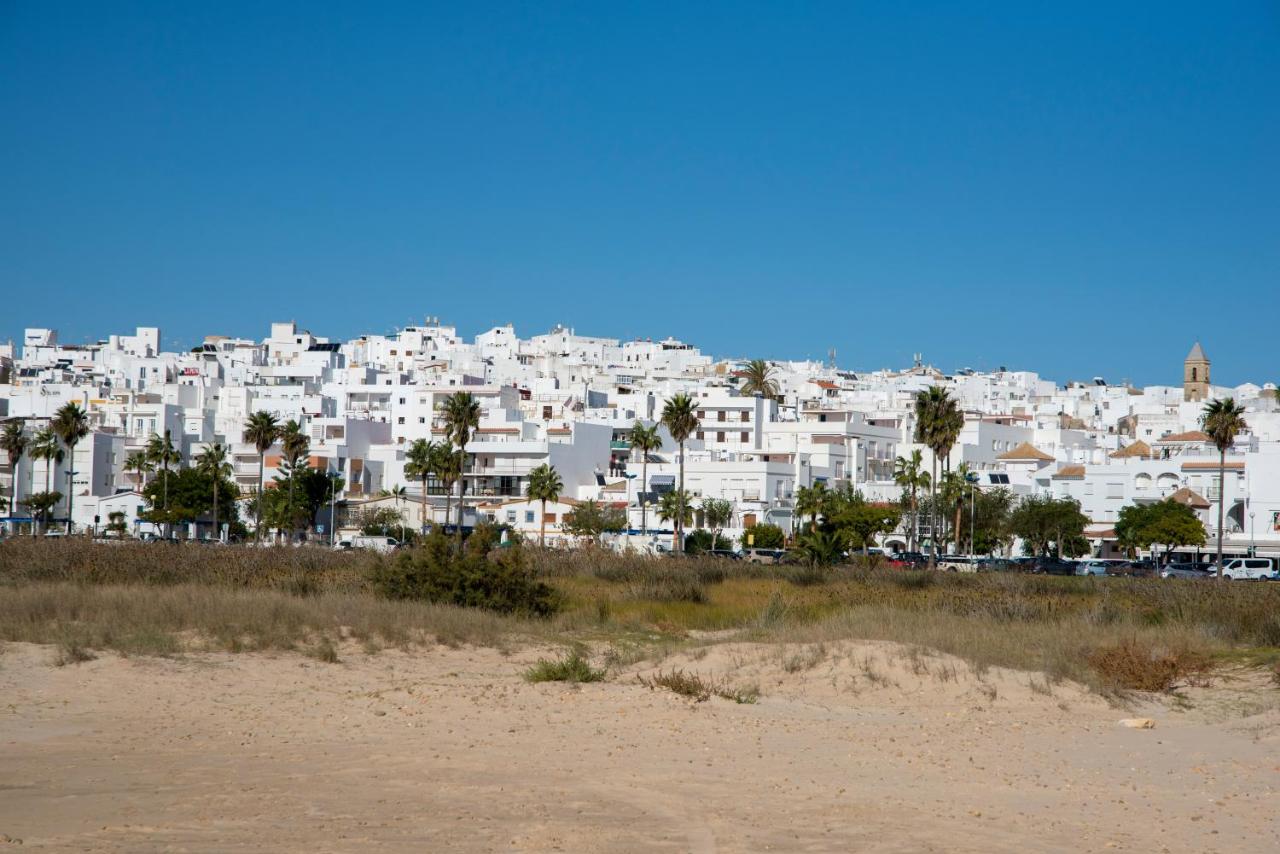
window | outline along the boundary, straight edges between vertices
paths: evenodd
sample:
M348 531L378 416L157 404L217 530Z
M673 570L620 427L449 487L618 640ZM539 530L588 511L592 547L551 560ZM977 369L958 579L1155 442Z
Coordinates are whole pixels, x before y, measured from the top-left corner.
M1124 486L1122 482L1109 482L1107 485L1106 498L1124 498Z
M750 410L742 410L740 414L740 420L745 423L750 421Z
M718 431L716 435L716 442L724 442L726 435L724 431Z
M699 410L697 413L697 417L700 421L701 420L705 419L706 415L705 416L705 411Z
M405 417L403 416L399 416L397 420L397 424L403 425L405 422Z
M404 405L406 403L406 399L403 397L399 397L398 401L400 405Z
M699 430L696 434L696 438L699 440L703 440L704 438L704 432Z
M553 417L552 412L553 408L549 405L544 405L542 409L542 418L547 421Z
M748 443L750 434L744 431L740 433L740 441L743 443Z
M535 522L535 511L526 511L524 515L524 520L526 524L531 524Z
M508 524L515 524L517 517L516 511L510 510L506 512L506 520Z
M420 424L424 424L426 420L425 417L419 416L418 421Z
M724 410L719 410L717 413L717 421L722 422L726 421L727 416L727 412Z
M545 513L543 518L546 523L551 524L556 524L556 514L553 512Z

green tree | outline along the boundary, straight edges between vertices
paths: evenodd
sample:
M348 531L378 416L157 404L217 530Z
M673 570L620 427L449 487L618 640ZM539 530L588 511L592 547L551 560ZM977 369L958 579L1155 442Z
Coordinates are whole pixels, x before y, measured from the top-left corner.
M544 463L531 471L529 476L528 499L541 501L541 510L539 534L539 545L543 546L545 542L545 528L546 506L548 501L554 502L558 500L564 487L563 481L553 466Z
M850 548L861 547L865 553L874 544L876 536L894 531L901 521L901 510L892 504L874 503L861 500L848 504L829 516L828 527L840 534L844 543Z
M829 566L843 561L845 545L843 536L837 531L824 528L807 531L796 539L795 553L809 565L817 567Z
M44 520L44 527L47 531L48 521L52 510L62 499L62 492L46 490L42 492L30 494L18 503L23 506L28 507L34 518L39 517Z
M427 529L428 483L429 477L434 471L434 466L439 457L438 444L425 439L416 439L410 445L406 453L405 477L421 480L420 530L424 535Z
M171 473L167 488L169 502L166 508L161 501L166 490L164 483L158 479L147 485L143 492L152 507L141 516L147 521L166 526L197 522L203 517L213 513L214 475L209 471L203 471L197 468L184 468ZM236 486L223 475L217 491L217 513L219 517L234 525L238 518L235 502Z
M571 513L567 514L561 528L570 535L589 538L597 544L604 533L622 531L625 527L625 516L622 511L591 500L576 505Z
M108 514L108 522L104 529L104 533L113 533L122 538L128 534L128 527L126 521L126 514L122 511L113 511Z
M744 531L742 538L743 548L770 549L780 549L784 547L787 536L781 527L767 523L760 523Z
M773 378L774 369L767 361L760 359L753 359L742 369L742 376L741 393L745 395L759 395L767 399L775 399L780 395L779 383Z
M711 548L715 548L719 538L720 531L731 524L734 511L734 505L730 500L711 498L704 498L701 505L704 522L711 534Z
M663 493L660 498L657 510L660 521L673 523L673 550L677 550L683 539L679 533L693 521L693 507L688 493L681 489Z
M1204 431L1209 435L1220 453L1217 540L1217 577L1221 581L1223 569L1223 537L1226 496L1225 481L1225 454L1233 446L1236 436L1248 427L1244 417L1244 408L1236 403L1232 397L1216 399L1207 404L1202 411L1201 420Z
M28 440L23 430L23 422L17 418L6 422L0 434L0 447L6 454L11 473L11 495L9 504L10 508L16 512L17 502L17 488L19 480L19 465L28 445Z
M87 414L76 402L68 402L57 410L51 422L52 429L66 447L71 460L71 470L75 469L74 448L90 431ZM69 479L67 498L68 499L66 533L70 536L73 526L74 478L72 475Z
M802 486L796 492L795 514L802 519L806 515L810 517L809 531L816 529L818 518L823 512L828 497L825 482L820 481L810 486Z
M54 493L52 479L52 474L57 465L64 460L64 451L57 435L49 426L37 431L32 438L29 455L33 461L38 459L45 461L45 489L41 495L46 497ZM39 505L28 502L20 502L27 506L40 507L42 521L40 527L42 533L47 532L51 519L53 505L45 505L43 497ZM36 526L33 522L32 534L34 538L36 531ZM61 500L62 494L57 491L58 499Z
M279 438L281 443L283 460L288 474L288 506L295 507L295 486L296 476L304 460L309 458L309 439L303 431L300 424L295 420L291 419L280 429ZM291 538L294 532L290 530Z
M952 508L954 516L954 522L952 532L956 553L960 553L961 525L965 501L973 491L969 479L971 472L967 463L961 463L956 469L945 472L941 486L942 501L946 507Z
M1115 526L1117 544L1132 555L1137 549L1150 549L1157 544L1165 546L1166 558L1169 551L1174 548L1188 546L1204 546L1206 539L1204 527L1192 508L1170 499L1154 503L1128 505L1120 509Z
M133 472L135 476L135 487L140 493L146 484L145 475L155 469L144 451L136 451L127 455L124 461L123 466L126 472Z
M481 412L480 403L468 392L458 391L444 400L443 414L447 435L450 441L458 446L460 458L459 463L459 494L456 542L461 547L465 492L466 448L474 430L478 428Z
M149 461L154 465L160 467L162 472L161 506L166 512L169 508L169 500L168 487L170 466L180 464L181 456L171 439L171 432L165 428L163 435L153 434L148 441L145 451ZM171 523L166 522L166 537L169 533L168 525Z
M1031 496L1024 499L1012 512L1010 518L1010 531L1023 540L1030 554L1047 556L1051 553L1050 545L1056 545L1060 555L1072 556L1080 553L1080 543L1088 544L1082 533L1089 520L1080 510L1080 504L1073 499L1057 499L1045 496Z
M228 482L232 474L232 468L228 461L226 448L218 442L206 447L195 459L196 469L208 475L212 486L212 526L214 539L221 539L218 519L219 493L220 484Z
M915 420L915 441L929 447L932 453L932 472L930 480L932 514L930 528L929 569L935 568L939 529L937 512L938 460L948 456L963 424L963 417L957 405L945 388L932 386L917 393L914 404Z
M916 552L918 544L918 513L919 509L918 494L920 489L928 489L931 482L930 474L922 468L922 452L915 448L908 457L898 456L895 462L894 478L895 483L907 491L912 522L908 538L909 542L908 551Z
M699 424L693 399L688 394L680 393L667 400L663 408L662 422L678 446L679 452L679 493L686 498L686 510L688 510L684 479L685 457L684 450L685 442L697 429ZM679 549L683 539L683 533L686 522L684 513L680 513L675 521L675 549Z
M639 453L642 468L640 499L642 515L642 533L647 535L647 507L649 490L647 474L648 455L660 449L662 445L662 441L657 425L647 426L641 421L637 419L631 428L630 447L633 454Z
M970 545L971 551L975 554L991 555L998 549L1006 547L1010 542L1009 519L1014 503L1014 494L1006 489L998 487L993 489L976 491L975 499L969 509L970 519L962 521L962 527L967 525L973 532L973 541Z
M246 422L243 429L243 441L254 445L259 455L259 474L258 493L255 503L255 539L260 542L263 500L263 494L265 490L265 455L277 440L280 428L275 416L267 411L260 410L253 413Z

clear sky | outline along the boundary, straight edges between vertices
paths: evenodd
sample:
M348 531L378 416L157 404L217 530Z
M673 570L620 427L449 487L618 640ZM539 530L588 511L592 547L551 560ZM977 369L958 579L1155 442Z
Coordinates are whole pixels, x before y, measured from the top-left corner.
M1055 377L1178 383L1184 354L1200 338L1222 383L1280 381L1280 3L1259 2L707 3L73 3L0 1L0 338L20 337L23 326L55 326L71 342L158 324L168 345L191 345L207 332L263 338L271 320L289 320L334 338L385 331L437 314L468 335L511 320L526 337L561 322L589 335L683 337L720 356L823 357L834 346L843 367L904 366L916 351L943 369L1020 367Z

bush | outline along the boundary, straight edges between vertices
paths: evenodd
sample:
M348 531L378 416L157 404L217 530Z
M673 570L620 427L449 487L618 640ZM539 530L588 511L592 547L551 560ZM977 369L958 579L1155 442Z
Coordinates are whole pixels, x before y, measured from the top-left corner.
M698 702L704 702L714 695L741 704L754 704L760 695L756 688L733 688L722 682L703 678L694 673L687 673L682 670L676 669L666 673L660 671L650 678L638 677L639 683L651 689L663 688Z
M742 536L742 544L744 548L779 549L784 547L786 537L782 528L773 524L761 523L747 530ZM748 537L751 537L751 545L748 545Z
M700 554L711 550L711 543L712 535L710 531L699 529L688 534L685 539L685 554L690 556ZM732 550L733 544L731 539L722 535L717 535L714 548L718 550Z
M580 651L576 649L557 660L541 659L524 673L524 677L528 682L535 683L554 681L576 683L604 681L605 670L593 668Z
M1096 648L1089 656L1089 662L1096 672L1114 688L1154 692L1168 692L1184 680L1204 674L1210 667L1210 661L1200 653L1184 649L1159 649L1131 640L1114 645Z
M560 605L560 596L553 588L537 579L526 565L520 547L493 549L497 537L491 529L478 528L468 539L460 552L455 549L453 541L439 529L428 535L420 547L400 553L393 561L379 565L374 573L374 585L381 594L394 599L411 599L492 610L503 613L543 617L556 613Z

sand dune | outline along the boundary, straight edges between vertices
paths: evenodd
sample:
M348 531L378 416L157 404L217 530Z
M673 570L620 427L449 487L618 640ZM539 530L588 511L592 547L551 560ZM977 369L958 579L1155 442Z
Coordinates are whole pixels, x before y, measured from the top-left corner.
M719 699L698 703L640 685L635 676L655 671L652 661L625 668L606 683L526 685L519 675L543 651L435 648L370 656L351 645L333 665L293 655L201 654L169 659L115 657L56 668L51 648L10 643L0 660L0 849L126 851L857 851L886 852L1165 851L1280 851L1276 785L1280 784L1280 691L1249 674L1190 691L1191 707L1167 701L1120 709L1081 689L1006 670L975 674L961 662L882 643L784 647L725 643L669 658L655 667L680 668L761 690L759 702L745 706ZM1139 714L1156 720L1155 729L1128 729L1117 722Z

